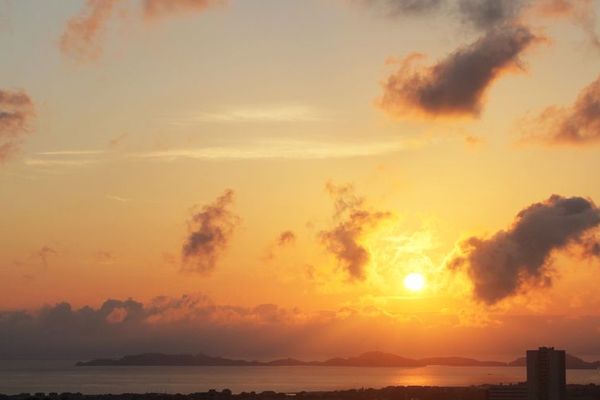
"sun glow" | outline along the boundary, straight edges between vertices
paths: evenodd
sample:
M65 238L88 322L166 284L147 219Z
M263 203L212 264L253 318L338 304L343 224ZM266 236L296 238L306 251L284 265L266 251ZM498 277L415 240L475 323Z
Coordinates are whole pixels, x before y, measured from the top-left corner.
M410 291L414 292L418 292L423 290L425 286L425 279L423 275L416 272L414 272L407 275L404 279L403 283L405 288Z

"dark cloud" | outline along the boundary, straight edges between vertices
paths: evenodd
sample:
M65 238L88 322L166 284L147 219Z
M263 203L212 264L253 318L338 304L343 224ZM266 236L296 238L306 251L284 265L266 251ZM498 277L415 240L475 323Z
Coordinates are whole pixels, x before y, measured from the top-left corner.
M233 234L240 221L239 217L230 211L231 206L234 198L234 192L228 188L214 203L203 207L201 211L193 215L192 219L189 225L190 232L182 248L182 255L184 263L183 269L187 271L202 273L208 273L214 269L219 258L228 245Z
M54 249L48 246L43 246L43 247L39 249L36 253L36 255L41 261L44 266L44 267L48 267L49 259L54 256L58 256L58 252Z
M177 298L159 297L145 304L132 300L107 300L99 308L85 307L76 310L68 303L47 306L35 312L19 311L0 311L0 355L1 359L24 358L68 358L114 356L144 352L196 353L202 351L225 355L229 354L259 356L284 354L293 346L289 343L300 344L305 341L309 331L315 331L332 317L322 314L307 315L295 310L288 310L272 304L264 304L253 307L242 307L216 304L206 296L196 295Z
M373 211L367 208L364 198L356 196L352 185L338 186L329 183L326 188L334 201L335 211L333 228L319 232L319 237L322 243L337 259L352 279L363 280L366 276L365 270L370 258L369 250L361 243L363 236L385 219L391 217L390 212Z
M599 316L498 315L489 323L466 324L464 316L432 313L408 315L404 311L398 315L380 310L344 308L338 310L310 313L269 304L247 307L218 304L202 294L177 298L160 297L144 303L133 300L108 300L97 307L88 306L76 308L68 303L61 303L32 311L0 311L0 359L87 359L153 352L177 354L194 354L200 352L237 358L266 359L288 356L309 359L322 359L335 356L360 354L378 347L398 354L417 357L438 356L451 347L455 352L495 356L499 353L520 356L524 348L534 347L541 343L555 343L575 354L599 354L598 331L589 328L600 326ZM489 345L490 339L494 341L493 349Z
M445 4L447 0L355 0L364 5L374 9L381 14L391 16L396 16L420 14L424 14L440 10Z
M458 10L463 22L469 24L478 29L483 30L488 30L493 27L499 26L508 22L512 23L516 20L525 6L531 2L525 0L458 0Z
M527 120L523 121L523 133L524 141L536 141L551 144L583 145L600 143L600 75L594 82L582 90L574 104L568 107L548 107L536 116Z
M508 69L520 66L520 55L539 39L526 27L513 25L491 30L473 44L457 50L436 64L429 66L414 65L424 56L413 54L403 61L399 70L387 79L383 85L384 93L379 103L383 109L394 115L425 114L430 116L451 115L477 116L482 110L484 97L491 84Z
M481 31L485 31L503 24L515 22L520 16L525 8L535 0L411 0L356 0L381 14L393 17L401 16L424 15L435 13L447 13L455 17L463 24Z
M146 20L154 20L159 18L188 13L201 12L214 5L222 3L226 0L144 0L133 3L119 2L115 0L87 0L82 11L68 21L59 43L60 50L66 56L80 62L88 62L96 60L101 56L102 50L101 42L111 21L115 15L125 16L122 21L134 21L141 16ZM122 7L116 13L117 6Z
M465 268L474 286L474 295L476 299L488 304L493 304L517 293L527 284L547 285L551 283L550 259L553 251L564 249L572 244L580 244L588 232L600 224L600 211L591 200L580 197L565 198L554 194L544 202L534 204L519 212L510 229L499 231L490 238L472 237L461 244L459 253L451 258L448 263L449 268Z
M0 90L0 162L4 161L17 151L22 136L28 131L30 122L34 115L34 105L29 95L21 91L12 91Z
M590 240L592 241L584 241L583 244L583 254L585 258L594 257L600 257L600 241L594 240Z
M277 242L278 246L284 246L291 243L295 242L296 238L296 236L294 232L290 230L286 230L279 235Z

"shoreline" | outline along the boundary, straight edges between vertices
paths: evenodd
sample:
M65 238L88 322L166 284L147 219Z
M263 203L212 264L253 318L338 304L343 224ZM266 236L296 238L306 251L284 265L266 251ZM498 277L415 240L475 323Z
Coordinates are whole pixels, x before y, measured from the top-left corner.
M499 385L489 384L466 386L391 386L379 389L365 388L325 391L275 392L277 391L247 392L233 393L230 389L217 390L213 389L205 392L197 392L185 394L177 393L150 393L87 394L67 392L61 393L23 393L10 395L0 394L0 400L155 400L159 399L170 400L279 400L294 398L305 400L322 400L326 399L343 400L388 400L393 399L448 400L487 400L489 389L511 389L518 388L525 390L527 385L523 382L519 383ZM592 398L600 398L600 385L592 384L567 384L568 399L579 398L583 399Z

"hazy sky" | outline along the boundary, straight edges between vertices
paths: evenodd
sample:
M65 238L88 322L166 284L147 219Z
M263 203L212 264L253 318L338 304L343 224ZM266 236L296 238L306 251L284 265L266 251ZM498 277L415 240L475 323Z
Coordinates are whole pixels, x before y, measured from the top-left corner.
M377 349L412 356L461 354L506 357L521 354L526 347L551 344L581 355L600 355L600 297L596 283L600 277L599 201L600 83L599 4L594 0L109 0L70 1L0 0L0 310L0 357L106 356L138 351L173 351L262 358L288 356L321 358ZM423 290L411 291L403 283L409 273L418 273L426 280Z

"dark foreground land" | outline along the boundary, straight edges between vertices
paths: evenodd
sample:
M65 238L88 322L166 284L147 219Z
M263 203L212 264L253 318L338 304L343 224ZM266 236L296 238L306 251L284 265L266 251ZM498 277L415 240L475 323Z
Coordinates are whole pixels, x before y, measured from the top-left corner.
M79 393L39 393L33 394L25 393L17 395L0 395L0 400L292 400L431 400L490 400L490 390L500 388L515 388L519 385L492 386L482 385L483 386L457 387L398 386L379 389L364 389L318 392L282 393L267 391L259 393L252 392L248 393L232 394L230 390L226 389L222 391L211 390L206 392L187 394L163 394L159 393L131 394L86 395ZM591 384L589 385L567 385L567 399L588 400L600 400L600 386Z

